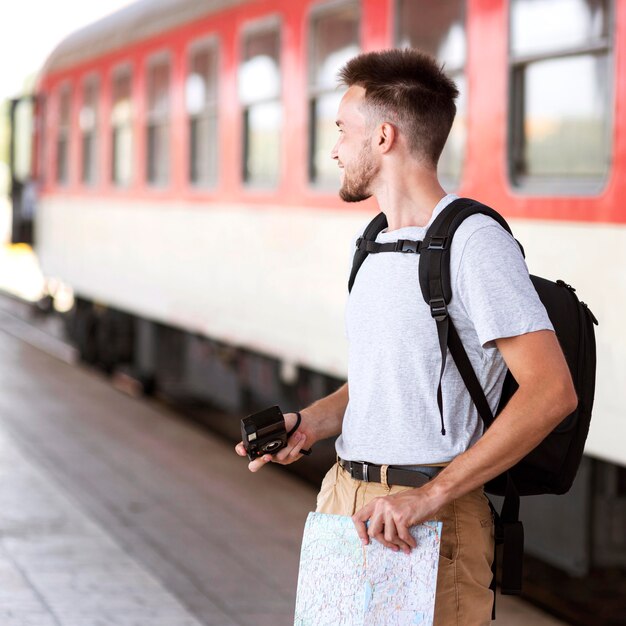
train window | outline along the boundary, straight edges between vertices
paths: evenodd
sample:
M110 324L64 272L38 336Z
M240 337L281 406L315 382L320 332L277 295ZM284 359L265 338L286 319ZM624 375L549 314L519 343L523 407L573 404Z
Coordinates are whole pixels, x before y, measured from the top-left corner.
M511 178L514 184L541 192L553 189L561 184L564 191L596 191L607 175L610 161L611 111L611 2L607 0L513 0L510 15L511 94L509 148Z
M133 116L131 92L132 80L130 69L124 68L115 73L113 78L111 124L112 142L111 179L115 186L124 187L130 185L133 173L133 130L132 126Z
M446 186L457 187L460 181L465 153L467 130L467 83L465 75L466 53L465 0L448 0L444 2L433 3L426 0L400 0L398 4L397 19L397 46L401 48L410 47L423 50L436 58L443 64L447 75L454 80L459 90L459 96L457 100L457 113L450 134L439 161L438 171L442 181Z
M188 118L189 138L189 182L200 187L207 187L215 184L217 177L218 148L217 143L217 84L218 70L217 65L218 55L217 46L205 43L203 45L192 47L189 60L189 69L186 81L186 101Z
M271 187L277 185L280 169L280 147L282 120L280 62L279 57L280 43L279 30L275 27L249 33L245 36L243 61L239 74L239 94L243 109L244 149L243 178L246 183L256 186Z
M12 113L12 133L14 133L13 146L14 151L13 158L13 175L18 182L25 183L32 178L33 168L33 149L36 136L36 123L34 117L36 114L35 98L23 97L12 103L13 110Z
M79 119L79 124L81 132L82 164L81 178L82 182L88 185L93 185L96 183L97 167L98 111L99 89L99 82L97 76L89 76L83 83L82 105L80 110Z
M359 53L359 10L357 4L348 3L314 13L311 25L311 50L309 72L309 109L310 113L309 176L311 182L321 187L333 188L337 186L338 178L336 163L329 156L337 137L337 129L335 123L339 103L345 91L337 89L338 72L348 60Z
M146 152L146 175L148 183L157 186L166 186L169 181L169 162L170 144L169 140L170 128L170 62L167 56L159 55L151 60L148 66L147 85L147 109L146 118L147 122L146 135L147 139Z
M70 127L71 117L71 87L67 84L63 84L59 90L58 95L58 117L56 151L56 181L63 185L68 183Z

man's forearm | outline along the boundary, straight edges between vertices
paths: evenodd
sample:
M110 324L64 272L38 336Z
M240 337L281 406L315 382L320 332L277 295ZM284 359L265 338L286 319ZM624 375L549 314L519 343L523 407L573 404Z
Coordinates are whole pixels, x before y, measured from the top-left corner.
M540 389L538 384L529 388L522 385L512 397L506 407L479 441L471 448L457 457L435 478L421 487L380 498L375 498L352 516L360 539L367 545L371 536L385 545L410 550L413 540L406 530L411 526L433 518L443 506L475 489L510 467L540 442L543 437L564 417L573 410L574 404L570 390L546 386ZM392 531L388 534L387 527L390 519Z
M317 441L331 437L340 434L343 420L349 397L348 383L346 383L336 391L329 395L317 401L305 409L301 411L303 423L302 429L307 435L307 445L312 445Z
M528 453L576 407L577 399L568 366L555 334L547 329L518 336L496 340L496 344L511 372L520 386L499 416L476 444L458 457L429 485L437 500L447 502L457 498L488 481L511 467Z
M474 446L458 456L432 480L421 487L374 499L353 515L356 530L365 545L371 537L388 546L409 550L414 541L408 531L409 527L435 517L442 507L482 485L515 464L532 449L569 414L575 409L578 401L569 369L561 348L553 331L545 329L495 340L496 345L519 387L495 421Z
M561 395L552 391L543 393L537 389L520 389L513 396L502 413L474 446L459 456L433 481L429 484L437 499L446 502L453 500L484 484L494 477L507 470L538 445L541 441L572 409L570 399L566 390Z

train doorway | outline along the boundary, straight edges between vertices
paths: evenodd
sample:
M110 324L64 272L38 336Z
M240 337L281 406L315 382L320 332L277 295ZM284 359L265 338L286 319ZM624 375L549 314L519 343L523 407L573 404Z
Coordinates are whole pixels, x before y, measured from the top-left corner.
M35 122L36 97L31 95L17 98L11 100L9 113L10 117L10 138L9 157L10 179L10 195L12 214L11 243L23 243L33 245L33 226L36 208L36 181L34 164Z

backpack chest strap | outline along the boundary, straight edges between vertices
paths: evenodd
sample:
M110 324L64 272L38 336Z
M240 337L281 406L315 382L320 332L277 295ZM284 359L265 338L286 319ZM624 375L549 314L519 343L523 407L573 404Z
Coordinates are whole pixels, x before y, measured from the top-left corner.
M356 246L357 250L368 253L390 252L413 253L419 254L423 242L421 241L409 240L401 239L394 242L384 243L380 243L367 239L363 237L359 237L356 242Z

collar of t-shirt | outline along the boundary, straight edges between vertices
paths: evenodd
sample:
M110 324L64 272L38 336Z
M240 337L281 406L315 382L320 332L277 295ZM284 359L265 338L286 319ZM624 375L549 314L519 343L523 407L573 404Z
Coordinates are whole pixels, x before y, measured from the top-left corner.
M425 233L436 218L450 203L459 197L454 194L446 194L437 204L434 208L431 216L428 222L425 226L408 226L390 231L385 229L380 232L376 238L376 242L390 242L405 238L410 238L420 231Z

